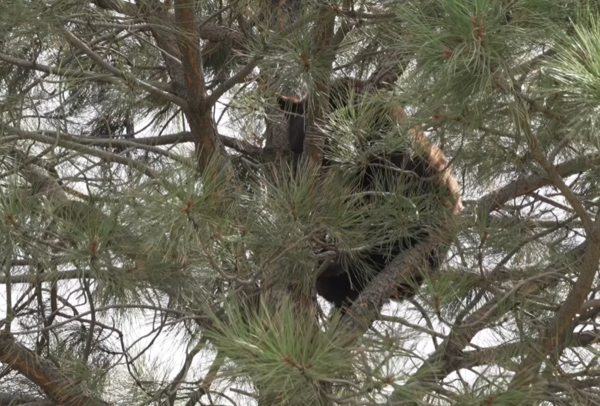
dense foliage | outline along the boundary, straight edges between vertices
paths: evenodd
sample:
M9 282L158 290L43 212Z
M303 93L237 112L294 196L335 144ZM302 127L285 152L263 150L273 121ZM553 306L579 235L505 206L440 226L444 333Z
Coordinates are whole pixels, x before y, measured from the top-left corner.
M0 5L0 271L0 405L210 404L307 405L359 404L446 405L600 405L598 342L600 232L599 205L600 7L594 0L411 0L405 1L217 0L1 0ZM321 299L315 302L315 281L324 258L334 252L355 253L441 222L447 228L435 231L451 242L442 271L428 274L414 297L398 302L388 300L394 286L422 269L423 253L418 247L403 253L373 280L343 318ZM365 160L365 149L384 151L410 147L410 133L421 130L446 153L463 195L464 211L452 220L429 208L440 196L410 199L401 189L376 194L369 206L356 191L356 173ZM286 118L276 101L281 95L305 99L308 136L302 158L289 152ZM328 102L338 85L350 78L356 86L334 110ZM325 149L325 158L343 163L328 172L319 167ZM400 119L389 112L399 107L407 114Z

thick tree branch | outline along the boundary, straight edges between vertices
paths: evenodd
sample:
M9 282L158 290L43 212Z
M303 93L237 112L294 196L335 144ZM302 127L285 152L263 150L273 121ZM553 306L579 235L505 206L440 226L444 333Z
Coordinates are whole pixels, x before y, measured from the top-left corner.
M186 88L186 99L188 103L188 107L185 112L192 131L195 136L196 149L199 159L199 169L204 171L217 148L215 124L212 117L210 106L206 102L206 92L204 75L202 69L202 63L199 45L199 37L195 25L195 2L191 0L175 0L175 14L176 22L180 30L178 40L179 48L181 55Z
M199 42L199 36L196 31L195 10L195 6L193 0L175 0L175 16L177 25L179 29L178 41L179 49L181 54L187 92L186 98L190 104L190 108L194 109L203 107L204 98L206 94L204 75L203 76Z
M91 393L81 388L71 379L58 370L53 363L43 359L19 343L15 341L12 335L4 333L0 333L0 361L12 369L19 372L35 384L56 403L66 406L107 406L108 403L93 397Z
M393 297L399 283L408 283L416 276L420 274L423 267L423 261L431 250L440 244L434 237L430 236L428 239L412 247L411 249L404 251L388 264L383 271L375 277L361 294L358 300L355 301L344 318L344 320L350 332L349 339L353 340L364 332L370 327L371 323L377 319L381 308L388 298Z
M477 206L477 212L488 213L499 208L508 201L515 198L532 192L544 186L551 184L551 180L547 177L538 174L534 174L529 176L519 178L496 191L488 194L479 199ZM596 153L592 153L567 161L555 166L556 173L563 178L586 171L592 168L600 166L600 154Z

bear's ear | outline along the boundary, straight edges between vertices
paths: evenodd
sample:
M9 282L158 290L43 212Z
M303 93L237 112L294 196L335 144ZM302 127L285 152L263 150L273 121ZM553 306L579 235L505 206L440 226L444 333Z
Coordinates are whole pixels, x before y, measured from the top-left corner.
M304 100L298 98L279 95L278 98L278 103L280 107L283 111L287 113L298 114L304 114Z

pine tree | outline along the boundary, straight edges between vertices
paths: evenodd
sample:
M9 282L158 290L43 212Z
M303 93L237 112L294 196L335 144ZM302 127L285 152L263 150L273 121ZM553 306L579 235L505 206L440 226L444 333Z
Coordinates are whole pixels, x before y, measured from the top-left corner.
M597 322L600 305L596 275L600 258L600 157L596 116L600 102L600 6L594 0L439 0L435 1L171 0L3 0L0 4L0 288L0 405L156 405L238 404L277 405L600 405ZM368 159L401 150L421 154L420 136L443 151L462 194L463 211L446 208L448 191L440 187L421 195L412 193L411 172L374 180L373 191L359 188ZM364 274L373 270L364 253L376 249L392 251L393 241L426 233L418 245L403 250L366 283L361 295L341 311L316 294L316 281L333 259ZM445 261L435 271L425 263L433 247L440 250ZM394 296L399 287L415 295Z

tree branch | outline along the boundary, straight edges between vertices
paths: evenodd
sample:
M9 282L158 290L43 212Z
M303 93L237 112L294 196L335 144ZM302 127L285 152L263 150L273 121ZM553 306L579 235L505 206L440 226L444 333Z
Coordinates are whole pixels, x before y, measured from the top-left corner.
M216 139L216 129L211 113L210 105L206 104L206 94L205 81L202 69L202 63L199 45L199 37L195 27L195 2L191 0L175 0L175 17L179 30L178 43L181 56L186 88L186 98L189 108L185 110L189 124L194 135L200 170L205 170L213 154L219 148Z
M243 34L230 28L219 25L215 23L207 22L203 22L198 30L199 34L202 39L225 44L235 48L245 49L245 38ZM114 11L132 17L139 17L137 7L130 3L127 3L121 0L93 0L93 3L100 8ZM162 20L169 23L172 22L172 17L169 13L165 13Z
M68 141L65 139L61 139L61 135L52 131L44 131L40 133L26 131L7 125L2 125L2 131L18 135L23 139L27 139L47 144L60 146L64 148L98 157L108 162L114 162L133 167L149 177L154 179L158 177L156 173L146 166L132 159L116 154L85 146L73 141ZM48 136L44 134L50 134L54 136Z
M229 78L222 84L218 88L214 90L206 100L207 107L212 107L219 99L223 94L229 90L235 85L242 82L252 71L256 67L257 63L260 59L260 57L255 56L237 73Z
M524 355L528 348L528 344L520 342L516 342L482 349L473 351L463 351L460 356L460 361L456 361L454 371L483 365L496 364L504 357L508 362L512 362L514 367L514 362L510 361L509 357L515 357L520 355ZM568 345L569 348L586 347L595 342L600 338L599 334L593 331L583 331L573 336Z
M64 28L62 31L64 35L71 44L88 56L101 68L109 72L114 76L121 79L127 83L132 82L136 84L148 92L156 95L163 99L180 106L185 109L187 106L186 101L166 91L162 90L131 75L126 75L124 71L114 67L97 54L78 38L69 31Z
M544 356L550 355L565 342L568 334L572 332L573 325L572 321L580 311L589 293L597 271L600 258L600 213L596 218L594 226L587 238L585 254L582 269L572 289L553 320L544 331L537 343L544 351L532 350L517 371L511 383L511 387L521 387L529 385L538 374Z
M484 305L463 321L457 321L451 330L448 336L435 352L428 357L403 387L395 391L391 396L392 400L399 398L400 394L409 389L411 385L417 385L421 382L434 382L443 380L448 374L457 369L461 360L460 355L476 334L487 327L494 321L500 319L508 312L517 307L520 301L511 294L498 299L493 299ZM542 277L529 280L520 287L517 292L520 298L524 298L535 295L556 284L561 280L555 269L560 268L566 271L581 265L583 261L583 256L586 250L586 242L562 256L560 260L550 265L543 271L546 275Z
M532 192L544 186L551 184L551 180L545 176L534 174L529 176L519 178L496 191L483 196L477 203L477 212L488 213L499 208L508 201L512 199ZM585 155L555 166L556 173L563 178L580 173L595 167L600 166L600 154L596 153Z
M86 71L80 71L60 68L42 64L36 62L14 57L8 54L0 53L0 60L15 66L34 70L61 77L80 78L97 82L107 83L115 85L120 85L124 82L115 76ZM136 83L149 92L154 94L163 99L174 103L184 108L186 105L184 100L170 93L172 86L161 82L145 82L134 78L130 78ZM120 77L124 77L123 73Z
M80 388L74 381L63 374L60 370L56 369L54 364L41 358L31 351L19 343L15 341L12 335L4 333L0 333L0 361L26 377L35 384L55 402L61 405L68 406L108 406L107 402L94 398L92 394L85 390Z

